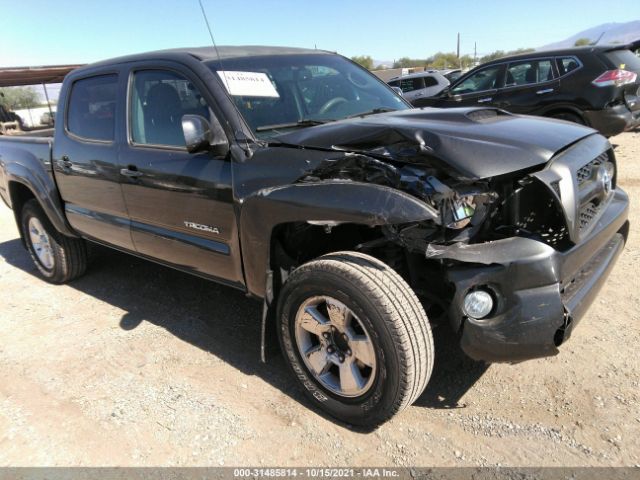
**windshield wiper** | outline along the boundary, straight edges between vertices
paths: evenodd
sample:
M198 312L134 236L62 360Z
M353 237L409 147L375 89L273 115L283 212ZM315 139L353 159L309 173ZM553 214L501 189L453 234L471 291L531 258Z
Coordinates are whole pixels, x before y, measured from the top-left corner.
M352 118L382 113L397 111L397 109L388 107L378 107L380 108L375 108L371 110L351 115L345 118Z
M256 131L265 131L282 129L287 128L303 127L314 126L324 124L330 120L322 120L304 119L296 122L293 122L277 124L260 126L256 128Z

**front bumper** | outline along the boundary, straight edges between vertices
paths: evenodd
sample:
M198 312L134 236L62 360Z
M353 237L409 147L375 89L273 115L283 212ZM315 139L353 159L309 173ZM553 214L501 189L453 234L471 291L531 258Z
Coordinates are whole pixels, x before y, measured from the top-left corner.
M603 135L607 137L614 136L626 131L634 128L640 124L640 112L631 112L625 103L605 108L601 110L597 110L585 111L584 114L590 126L598 131Z
M618 188L587 238L568 250L558 251L546 244L532 239L517 237L481 244L440 247L427 253L429 257L456 260L456 265L447 270L447 280L456 287L449 311L449 316L455 330L461 332L461 347L471 358L492 362L514 362L557 354L559 345L569 337L572 330L583 316L602 286L624 246L628 232L628 195ZM467 318L460 307L468 290L482 286L493 291L497 300L495 311L490 318L479 320Z

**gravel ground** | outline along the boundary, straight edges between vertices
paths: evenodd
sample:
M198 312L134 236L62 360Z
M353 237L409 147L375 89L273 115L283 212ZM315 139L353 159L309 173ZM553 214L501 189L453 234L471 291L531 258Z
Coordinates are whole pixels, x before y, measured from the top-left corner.
M436 329L436 368L428 388L416 404L374 432L361 432L340 425L312 410L291 379L280 356L265 364L259 363L259 305L236 291L113 251L100 248L88 275L66 286L53 286L39 280L28 256L21 247L11 211L0 204L0 466L59 465L116 466L251 465L292 466L404 466L408 465L615 466L640 464L640 356L640 298L637 277L640 266L640 236L634 227L625 251L595 304L557 357L511 365L482 366L462 355L445 327ZM619 182L634 200L640 198L640 133L626 133L612 139L618 146ZM639 203L632 203L631 225L639 225Z

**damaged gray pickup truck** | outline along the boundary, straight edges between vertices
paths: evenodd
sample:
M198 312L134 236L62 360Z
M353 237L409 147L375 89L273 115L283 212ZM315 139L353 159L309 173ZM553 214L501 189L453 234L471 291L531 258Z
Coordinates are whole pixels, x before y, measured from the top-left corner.
M616 162L612 146L594 130L573 123L514 115L493 108L414 109L377 78L345 58L325 51L262 47L221 47L163 51L114 59L77 69L64 80L54 132L0 139L0 195L13 210L24 243L42 277L57 284L78 278L87 266L87 242L96 242L237 288L263 303L262 330L274 325L286 361L312 401L333 416L352 424L378 425L415 401L426 387L433 367L434 349L429 319L447 318L465 352L476 360L513 362L556 354L593 300L623 248L628 232L628 197L616 184Z

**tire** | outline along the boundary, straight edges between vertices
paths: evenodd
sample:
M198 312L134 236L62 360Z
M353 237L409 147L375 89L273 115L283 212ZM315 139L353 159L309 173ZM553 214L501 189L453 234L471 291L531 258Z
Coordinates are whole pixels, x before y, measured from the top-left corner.
M425 311L413 291L393 269L375 258L355 252L338 252L325 255L300 266L288 277L279 297L277 317L280 344L287 362L313 403L332 416L344 422L361 426L374 427L384 422L414 402L424 390L431 375L434 359L434 348L431 330ZM333 315L347 310L348 326L335 322ZM316 321L318 311L331 325ZM314 352L307 356L303 352Z
M582 125L586 125L584 121L581 117L576 114L568 112L559 112L548 116L551 118L567 121Z
M55 229L36 200L32 199L25 203L21 212L21 228L26 247L34 263L42 277L47 281L54 284L61 284L72 280L80 276L85 272L87 265L87 248L85 240L68 237L62 234Z

